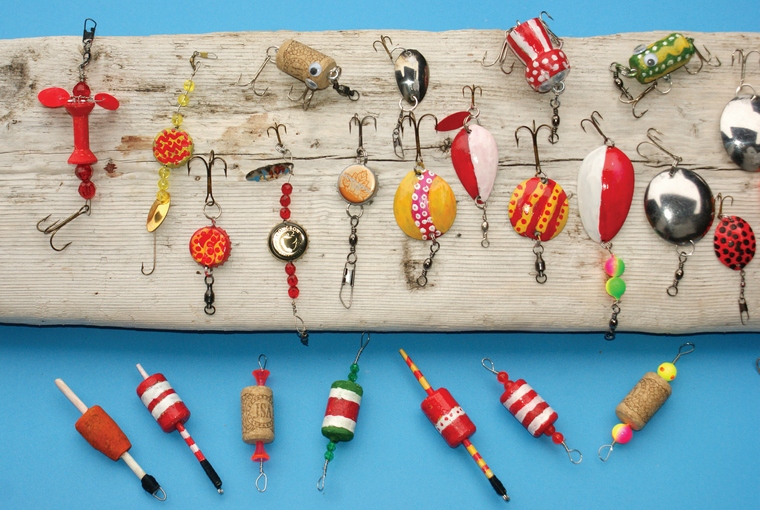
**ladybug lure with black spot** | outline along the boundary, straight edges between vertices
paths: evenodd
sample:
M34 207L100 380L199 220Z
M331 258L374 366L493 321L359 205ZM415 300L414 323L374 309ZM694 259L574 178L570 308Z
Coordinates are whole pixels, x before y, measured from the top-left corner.
M740 272L740 293L738 301L742 325L749 319L748 308L744 294L746 284L744 267L754 258L756 250L756 241L754 233L748 222L738 216L722 215L722 207L725 199L730 198L733 204L733 197L718 195L715 200L720 202L719 211L719 217L720 221L716 228L714 236L714 250L717 257L724 265L733 270Z

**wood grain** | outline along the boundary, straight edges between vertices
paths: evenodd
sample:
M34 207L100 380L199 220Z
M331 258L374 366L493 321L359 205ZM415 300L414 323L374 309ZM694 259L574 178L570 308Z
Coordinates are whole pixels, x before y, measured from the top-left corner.
M63 218L82 206L72 166L65 162L72 148L71 120L64 110L42 108L35 95L52 85L71 89L77 79L81 42L76 36L0 41L0 253L6 261L0 322L44 325L67 324L182 330L288 330L294 327L283 264L268 253L266 236L279 219L280 182L245 182L246 172L278 158L265 129L276 120L289 126L284 140L295 159L291 213L309 232L310 248L298 264L300 313L310 330L459 331L467 330L604 331L609 318L611 299L604 291L606 253L585 235L573 197L569 220L563 234L545 244L548 282L538 286L533 278L532 242L513 233L505 209L514 186L534 173L531 147L514 143L514 130L521 124L550 121L549 97L530 90L518 65L510 77L478 63L486 49L494 57L503 41L503 31L385 32L398 44L419 50L430 62L431 80L428 94L418 111L444 115L469 106L461 87L475 83L484 89L479 102L481 124L492 132L500 146L500 171L489 206L490 248L480 248L480 214L462 188L431 124L421 130L425 164L450 182L459 200L457 222L443 238L425 289L413 283L429 250L427 244L407 238L395 224L391 205L397 184L413 166L413 150L403 162L393 155L391 133L397 118L399 96L388 57L371 49L380 31L308 33L257 32L139 37L97 37L87 78L93 92L110 92L122 102L115 113L99 109L90 115L91 147L100 159L93 180L97 187L91 216L80 218L59 232L57 243L74 242L64 253L54 253L34 225L44 217ZM760 226L758 175L736 169L722 148L717 122L738 83L739 69L730 65L734 48L759 49L760 34L689 34L724 62L692 76L679 69L669 95L651 94L640 105L650 111L638 121L620 101L607 67L611 61L626 62L633 47L667 35L659 32L564 40L573 69L561 98L559 144L540 143L544 171L573 194L579 163L602 139L579 128L579 121L597 109L604 117L603 128L634 161L637 181L632 211L614 243L614 252L626 262L627 292L622 300L619 331L674 333L760 330L760 281L757 262L747 267L747 299L752 320L742 327L738 311L739 276L715 259L710 232L689 259L677 298L665 294L678 263L674 247L658 238L647 224L642 205L647 182L670 163L647 167L635 151L650 126L665 132L665 144L684 158L684 166L699 171L714 190L736 198L729 212ZM184 122L195 141L197 154L215 151L229 162L229 177L215 176L214 193L224 212L218 224L231 235L233 246L229 261L215 271L216 316L203 314L203 271L189 256L187 245L191 233L208 222L201 214L206 182L198 171L175 170L171 178L172 208L158 235L158 265L152 277L140 275L141 261L150 265L153 237L145 229L145 218L155 196L158 166L150 152L153 136L169 124L177 96L190 72L188 58L194 50L214 52L219 59L203 62ZM286 98L291 86L299 93L303 85L269 65L262 74L259 88L269 87L264 98L234 84L256 72L268 47L293 37L335 58L344 71L340 82L362 92L359 102L351 102L329 89L317 92L308 112ZM348 247L349 221L336 187L338 173L354 160L357 138L347 130L353 113L377 115L378 131L365 130L364 144L381 186L360 222L354 306L346 311L337 298ZM103 168L109 159L117 167L109 174ZM405 146L415 146L408 129Z

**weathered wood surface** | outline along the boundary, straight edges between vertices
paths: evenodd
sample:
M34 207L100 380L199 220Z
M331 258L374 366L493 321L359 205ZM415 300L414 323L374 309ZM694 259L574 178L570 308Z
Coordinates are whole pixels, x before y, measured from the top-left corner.
M604 330L612 301L604 292L603 250L589 239L582 227L575 197L564 233L546 244L548 283L538 286L533 278L532 242L513 233L505 210L514 185L533 174L533 153L528 145L515 146L514 128L532 121L549 122L549 97L531 92L518 65L511 77L478 64L485 50L494 57L504 39L501 31L386 32L396 43L422 51L431 66L430 91L418 111L441 115L468 107L461 87L472 83L482 86L481 120L500 143L500 171L489 206L491 247L480 248L480 215L463 190L431 124L422 129L425 163L449 181L459 199L457 221L443 239L425 289L414 286L429 245L406 237L395 224L391 205L397 184L413 165L413 150L403 162L392 155L391 132L396 121L399 96L388 57L371 49L380 31L318 33L231 33L143 37L97 37L87 79L94 92L110 92L122 102L117 112L98 109L90 116L91 146L101 161L95 166L93 212L62 229L55 241L74 243L62 253L53 252L34 224L48 214L61 219L81 206L72 165L65 163L72 147L71 120L64 110L42 108L35 95L51 85L72 89L82 45L77 36L0 41L0 249L5 266L0 322L35 324L72 324L184 330L288 330L294 327L283 264L267 252L267 233L278 220L280 181L253 183L244 180L247 171L276 159L273 142L264 132L275 120L289 127L285 142L296 159L292 216L308 230L311 246L298 264L300 313L310 330L523 330L556 331ZM760 34L690 34L725 63L692 76L678 70L669 95L652 94L640 104L650 112L637 121L620 102L607 67L611 61L626 62L633 47L665 35L660 32L565 40L573 69L562 97L560 143L539 145L545 173L574 193L579 163L602 139L579 128L579 121L597 109L604 117L603 128L634 161L638 180L629 220L614 241L614 251L625 260L628 290L623 299L619 330L664 333L759 330L760 319L760 263L747 266L747 299L752 320L743 328L738 312L739 275L720 264L713 254L711 233L697 245L676 298L666 296L678 260L673 246L659 239L647 224L642 205L647 182L662 169L645 166L635 150L650 126L664 131L666 145L684 157L684 166L700 171L715 192L734 195L731 212L760 227L758 176L736 169L723 150L718 129L719 115L738 83L738 68L729 65L734 48L760 49ZM213 191L225 211L219 223L232 237L231 259L215 272L216 316L203 314L204 280L186 248L191 232L208 222L202 215L205 181L180 169L171 176L172 209L158 233L158 266L150 278L140 275L141 261L150 264L153 239L143 225L156 191L157 165L150 150L156 132L169 126L175 100L190 71L188 59L193 50L214 52L219 60L204 62L184 122L201 154L213 149L231 164L227 180L216 175ZM240 75L253 76L267 48L292 36L334 57L343 69L342 83L361 90L361 100L352 103L328 89L317 93L308 112L286 98L292 84L298 92L302 85L270 65L263 73L260 87L270 87L264 98L234 85ZM360 222L354 306L345 311L338 298L350 224L336 189L337 174L354 159L357 137L347 131L353 113L378 115L378 132L365 131L365 145L381 186ZM111 174L103 170L109 158L117 167ZM414 146L407 130L406 147Z

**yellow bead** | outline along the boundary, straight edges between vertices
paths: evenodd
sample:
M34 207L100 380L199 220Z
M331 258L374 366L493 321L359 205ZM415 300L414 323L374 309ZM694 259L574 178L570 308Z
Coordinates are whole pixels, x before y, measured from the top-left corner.
M185 91L190 92L194 91L195 85L193 81L191 80L186 80L184 83L183 87Z
M157 192L156 198L161 204L168 202L170 199L170 195L167 191L163 190L161 190Z
M660 365L657 372L659 376L663 378L664 380L669 382L675 379L677 374L677 370L674 364L669 362L665 362Z
M160 178L164 179L168 179L171 173L171 171L168 167L164 166L159 169L158 173Z
M178 98L178 105L184 107L186 107L189 103L189 98L188 94L181 94Z
M162 179L159 179L158 184L159 189L162 190L167 190L169 187L169 181L166 179Z
M176 113L172 115L172 122L173 126L178 127L183 123L183 117L180 113Z

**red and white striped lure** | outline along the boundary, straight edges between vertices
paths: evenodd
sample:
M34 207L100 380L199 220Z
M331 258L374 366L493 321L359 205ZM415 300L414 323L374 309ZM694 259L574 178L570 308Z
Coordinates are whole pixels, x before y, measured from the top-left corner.
M518 59L526 66L525 75L528 84L537 92L544 93L556 88L564 88L564 81L570 71L570 65L566 56L562 49L562 41L553 34L541 17L536 17L523 23L519 23L507 33L505 44L509 47Z

